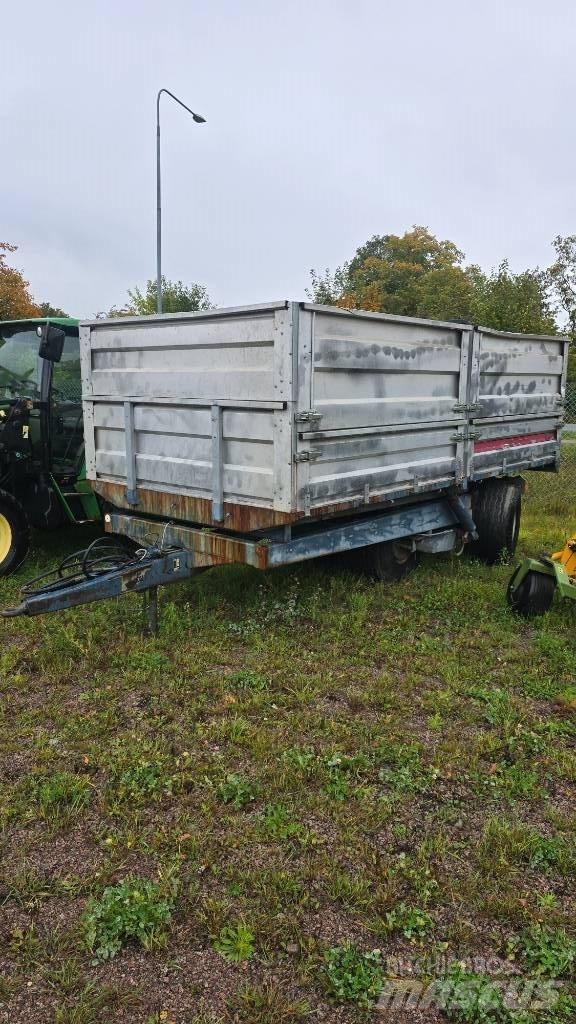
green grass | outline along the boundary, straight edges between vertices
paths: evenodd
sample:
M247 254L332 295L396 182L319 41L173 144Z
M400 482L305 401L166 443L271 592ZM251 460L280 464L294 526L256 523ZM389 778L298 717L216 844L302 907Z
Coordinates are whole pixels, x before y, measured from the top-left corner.
M265 575L240 567L218 569L162 593L159 637L142 638L140 601L134 596L39 619L13 619L0 622L0 824L6 863L0 882L6 948L0 983L0 1000L25 1020L40 999L47 1022L92 1022L118 1013L121 1020L273 1024L291 1020L362 1021L392 961L409 957L419 977L451 963L488 961L564 985L561 1003L545 1017L512 1018L492 978L474 967L461 968L470 998L446 1005L446 1018L478 1024L485 1019L562 1024L570 1019L576 940L573 876L576 864L574 648L572 603L558 601L545 619L526 623L509 613L504 598L510 566L487 568L464 558L424 560L413 576L390 588L342 572L324 562ZM573 527L574 490L535 473L526 504L519 554L556 550ZM84 542L83 534L38 537L32 559L15 578L0 581L0 603L14 604L20 584ZM493 1018L483 1017L478 992L494 996ZM117 985L123 973L138 980L128 994Z

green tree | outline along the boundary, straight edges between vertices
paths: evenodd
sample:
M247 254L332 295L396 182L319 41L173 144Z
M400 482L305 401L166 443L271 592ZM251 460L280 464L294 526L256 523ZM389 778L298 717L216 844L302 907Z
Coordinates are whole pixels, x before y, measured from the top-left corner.
M43 302L39 304L39 316L44 317L68 317L69 315L60 308L54 306L48 302Z
M162 276L162 307L164 313L190 312L211 309L213 306L205 286L195 283L186 286L182 281L173 282ZM143 291L137 286L128 290L129 302L122 308L112 307L106 315L112 317L126 316L151 315L155 314L157 306L156 297L156 279L149 279Z
M552 244L556 255L556 259L548 270L548 278L553 299L559 311L566 319L561 328L575 338L576 334L576 234L564 237L557 235Z
M554 239L552 244L555 251L556 258L547 273L552 300L560 318L562 332L569 335L572 343L570 347L567 376L570 381L576 380L576 351L574 343L576 339L576 235L562 236L558 235Z
M29 291L29 285L20 272L6 264L6 254L15 252L18 247L8 243L0 242L0 320L23 319L40 315L39 307L34 301Z
M510 273L508 261L504 260L497 269L486 276L476 268L471 268L471 275L474 281L474 293L471 305L471 316L473 321L498 330L539 334L552 334L558 331L549 295L548 282L546 273L538 270L527 270L517 274Z
M472 309L475 291L475 284L473 275L457 266L453 267L449 266L428 271L418 283L416 301L416 316L426 318L444 320L458 320L469 321L472 317Z

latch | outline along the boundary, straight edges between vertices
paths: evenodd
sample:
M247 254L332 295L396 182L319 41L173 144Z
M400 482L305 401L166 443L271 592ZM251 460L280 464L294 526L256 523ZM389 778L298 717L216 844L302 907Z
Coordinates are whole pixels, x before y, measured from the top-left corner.
M313 427L320 420L322 413L313 409L308 409L300 412L296 414L295 419L297 423L310 423Z
M294 462L300 462L313 461L318 458L319 458L322 453L321 449L310 448L309 450L296 453L294 457Z
M482 409L480 403L458 403L453 406L453 412L462 412L464 413L469 412L471 413L478 412Z

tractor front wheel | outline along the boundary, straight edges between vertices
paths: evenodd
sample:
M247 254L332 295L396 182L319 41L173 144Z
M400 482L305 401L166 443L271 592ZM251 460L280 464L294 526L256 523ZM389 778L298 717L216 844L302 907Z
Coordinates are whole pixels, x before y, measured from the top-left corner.
M520 584L516 586L515 582L522 568L521 564L513 574L508 584L507 597L508 604L513 610L526 617L531 617L545 614L550 608L553 600L556 584L555 577L547 574L532 570L528 572Z
M30 531L26 515L23 507L10 493L0 490L0 576L6 576L15 571L25 559L29 549L30 537Z

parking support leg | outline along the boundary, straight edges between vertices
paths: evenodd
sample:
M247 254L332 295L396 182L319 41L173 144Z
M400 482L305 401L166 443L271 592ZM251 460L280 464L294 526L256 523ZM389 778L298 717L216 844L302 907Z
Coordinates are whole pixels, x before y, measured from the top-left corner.
M151 637L157 635L158 629L158 587L152 587L144 592L145 633Z

